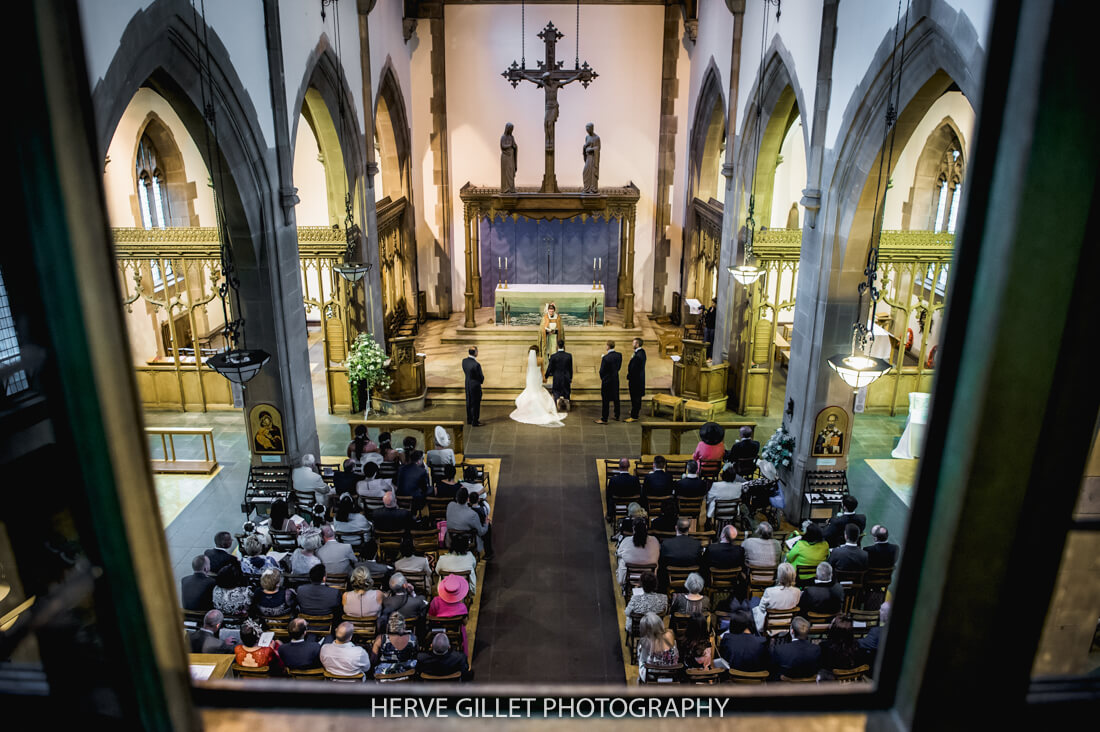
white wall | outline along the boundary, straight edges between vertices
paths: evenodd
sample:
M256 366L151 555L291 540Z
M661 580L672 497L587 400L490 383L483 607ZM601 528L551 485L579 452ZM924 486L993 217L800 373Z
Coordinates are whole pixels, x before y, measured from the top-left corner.
M445 237L441 222L437 220L436 207L438 196L434 180L434 164L431 146L432 116L430 106L432 92L431 59L432 42L428 21L422 21L418 25L409 43L412 48L409 77L413 86L413 93L407 100L412 130L411 150L412 200L416 215L415 228L418 257L419 285L426 293L428 310L439 311L439 300L436 285L441 264L435 255L435 241L442 242Z
M680 39L678 45L677 74L678 92L674 104L674 111L676 118L676 136L673 148L675 160L669 195L670 207L670 218L665 234L669 241L669 255L666 265L667 276L664 303L666 309L671 308L672 292L680 290L679 273L683 252L683 236L688 178L685 172L689 164L688 148L691 120L690 112L693 100L691 96L692 54L698 46L698 36L702 36L703 31L701 22L696 45L684 40L682 21L679 25ZM724 187L725 179L720 177L720 186Z
M593 122L602 140L600 184L607 187L622 186L632 181L641 191L636 220L634 285L637 309L649 309L652 297L653 199L656 176L663 19L662 6L583 6L581 10L581 55L600 75L586 91L576 81L558 92L560 114L556 128L556 170L559 186L580 186L583 165L582 148L586 122ZM453 197L456 218L461 216L460 187L466 183L499 186L499 138L506 122L514 122L519 152L516 186L539 185L543 171L543 143L544 93L526 81L515 90L500 75L513 60L519 60L520 7L496 4L485 6L446 5L447 103ZM544 54L537 33L550 20L566 35L558 44L558 55L571 68L574 52L575 5L533 5L527 15L527 62L530 67ZM453 304L459 309L465 284L464 268L457 262ZM456 252L465 245L460 234L455 239ZM455 231L462 232L460 219Z
M327 189L324 166L319 160L320 153L318 143L306 119L300 115L294 147L293 176L294 184L298 189L299 202L295 208L296 221L299 226L329 226Z
M790 127L780 149L782 163L776 167L772 199L771 218L768 224L769 228L786 228L787 219L792 203L798 203L802 196L802 189L806 186L807 168L801 115ZM803 210L799 207L799 221L801 225Z
M392 67L399 83L408 115L412 89L410 67L410 59L416 49L417 37L412 37L408 43L404 42L402 29L403 3L399 0L378 0L369 17L371 72L374 78L372 91L376 99L379 92L381 75L388 60ZM418 35L421 39L429 35L428 22L424 19L422 27L418 24Z

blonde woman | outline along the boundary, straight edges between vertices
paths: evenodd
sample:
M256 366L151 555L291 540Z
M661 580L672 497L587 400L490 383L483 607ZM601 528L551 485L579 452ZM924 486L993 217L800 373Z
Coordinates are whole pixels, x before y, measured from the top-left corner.
M754 617L759 631L763 632L767 609L788 610L797 607L801 596L801 590L795 586L796 574L795 566L787 562L782 562L777 569L777 584L765 590L759 604L753 609Z
M380 590L374 589L373 581L366 565L357 565L351 572L348 584L349 590L343 594L342 600L343 614L346 618L359 618L376 616L380 613L384 596Z
M637 650L639 677L641 681L645 681L647 664L658 666L676 665L679 661L679 653L673 632L664 626L664 621L655 613L649 612L642 619L640 625L640 637Z

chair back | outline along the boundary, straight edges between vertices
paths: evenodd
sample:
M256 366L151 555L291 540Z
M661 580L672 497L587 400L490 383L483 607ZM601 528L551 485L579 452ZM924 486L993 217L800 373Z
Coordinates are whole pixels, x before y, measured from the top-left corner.
M762 633L773 637L789 632L792 620L800 610L796 607L788 610L777 610L772 608L768 608L765 613L765 621Z
M438 531L434 526L426 529L413 529L411 532L414 550L418 551L425 554L437 554L440 550Z
M243 666L234 662L231 667L235 677L244 679L251 678L269 678L269 666L253 667Z
M430 570L403 570L401 573L405 576L406 580L414 587L419 594L425 597L431 597L433 588L429 579Z
M641 499L640 495L633 495L631 496L614 497L612 500L612 521L613 525L617 525L618 521L626 517L630 503L637 503L641 504Z
M275 551L284 552L294 552L298 547L297 543L298 535L297 531L281 531L272 529L269 533L272 541L272 547Z
M462 672L457 671L452 673L444 675L433 675L425 673L420 673L419 677L421 681L430 682L460 682L462 679Z
M697 685L711 685L721 683L727 675L726 669L722 668L712 668L708 669L696 668L688 668L685 672L686 682Z
M370 647L373 643L377 635L378 615L371 616L357 617L344 616L344 620L353 624L353 642L358 645L365 647Z
M819 613L806 611L803 615L810 624L809 633L810 638L823 638L827 633L836 614L830 613Z
M664 665L646 664L645 684L662 683L678 683L684 669L684 665L681 662L673 665Z
M683 566L668 565L666 569L668 576L668 587L670 592L684 592L685 588L684 584L688 576L692 573L699 573L699 565Z
M741 501L738 497L734 499L716 499L714 502L714 510L713 517L718 527L737 522L740 518L741 508Z
M274 633L274 637L280 641L285 640L289 637L288 626L293 617L290 613L285 615L265 617L263 620L266 629Z
M478 545L478 533L474 530L467 530L461 531L448 529L445 538L446 544L448 548L452 546L454 537L462 535L467 537L470 552L474 554L475 558L479 558Z
M690 531L689 535L699 541L701 548L706 548L709 544L713 542L713 536L712 532L704 531Z
M879 626L881 622L878 610L866 610L855 608L850 610L853 622L853 634L857 639L866 636L871 628Z
M629 623L626 632L626 641L630 657L630 661L632 665L637 665L638 660L637 653L637 647L640 631L640 623L647 613L630 612Z
M816 579L816 565L798 565L796 568L796 576L795 585L801 589L813 585Z
M375 536L378 547L378 552L384 563L391 563L400 552L401 545L405 535L405 531L385 531L375 530Z
M622 589L624 599L629 603L630 594L633 588L641 586L641 575L648 571L656 574L657 570L657 564L653 563L647 564L633 564L628 562L625 565L626 572Z
M789 677L785 675L781 675L780 678L782 682L799 683L816 683L818 679L817 675L806 677Z
M312 509L316 502L316 497L313 491L306 490L292 489L292 493L296 506L297 513L304 516L308 516L312 520Z
M320 615L318 616L300 613L298 617L306 621L307 625L307 633L323 636L327 636L331 631L333 623L333 614Z
M699 497L678 497L678 516L698 520L705 497L704 495Z
M325 681L340 682L359 682L364 680L365 674L362 672L352 675L344 675L334 674L326 670L324 670L323 676Z
M762 595L767 588L775 585L776 581L777 566L758 566L746 563L745 567L748 577L750 591L750 595Z
M446 519L447 507L452 500L451 498L445 497L427 496L426 502L430 519L438 521Z
M862 665L848 669L833 669L832 673L835 681L842 683L849 683L861 681L865 679L871 668L867 663Z
M340 590L341 592L347 590L348 573L335 573L331 574L326 574L324 584L326 586Z
M409 669L404 671L387 673L375 673L374 677L376 681L382 683L405 682L414 680L415 674L415 669Z
M770 673L768 670L754 671L743 671L731 668L727 670L728 679L733 683L752 685L760 685L765 684L769 677Z
M712 602L717 595L739 595L743 592L744 580L744 570L742 566L732 568L711 568L709 572L709 580L708 589L712 598Z
M361 496L361 502L364 512L370 514L379 509L384 508L384 502L382 497L378 496Z
M714 479L718 477L721 469L722 464L722 460L702 460L699 464L699 476L701 477Z
M356 553L360 553L365 547L367 542L366 537L366 530L356 530L354 531L336 531L336 538L338 542L350 545Z
M663 508L663 504L673 496L669 495L647 495L646 498L648 514L651 520L656 517L661 515Z
M660 530L650 529L649 534L650 535L655 537L661 542L667 539L672 538L677 535L675 531L664 531Z
M206 611L198 611L185 609L181 608L181 612L183 616L184 628L189 632L193 632L202 627L205 617Z
M431 637L440 632L446 633L452 649L461 649L462 643L462 630L465 626L469 615L441 617L433 616L429 615L427 619L427 636Z
M309 669L287 669L289 676L294 679L312 681L321 681L325 680L325 670L321 667Z

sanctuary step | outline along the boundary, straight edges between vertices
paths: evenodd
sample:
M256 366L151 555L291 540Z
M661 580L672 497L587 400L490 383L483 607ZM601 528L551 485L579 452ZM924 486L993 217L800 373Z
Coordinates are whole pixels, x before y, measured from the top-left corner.
M427 400L430 405L465 404L465 395L464 386L429 387ZM522 389L521 387L491 387L483 388L482 404L512 404ZM598 403L602 400L599 386L578 387L574 384L571 395L572 403ZM643 413L648 414L648 401L653 394L668 394L668 385L663 388L651 387L647 386L646 395L643 399ZM629 395L626 390L624 376L621 400L623 417L629 416L630 402Z

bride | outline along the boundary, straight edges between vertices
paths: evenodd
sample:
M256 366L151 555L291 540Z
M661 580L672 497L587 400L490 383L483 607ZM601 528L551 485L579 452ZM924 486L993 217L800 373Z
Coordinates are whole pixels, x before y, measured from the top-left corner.
M537 362L537 346L531 346L528 355L525 390L515 399L516 408L510 415L511 419L522 423L558 427L563 426L564 413L558 413L552 396L543 386L542 374Z

